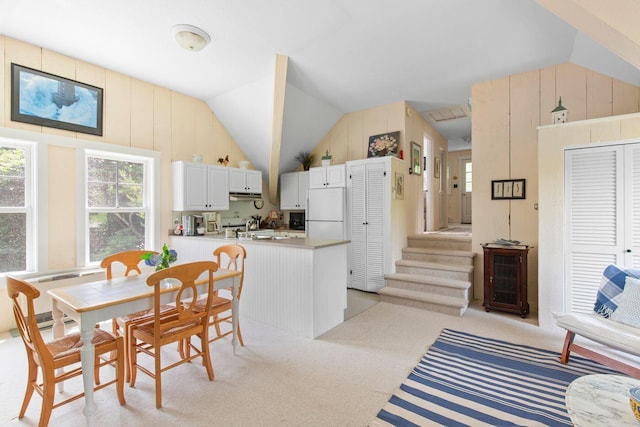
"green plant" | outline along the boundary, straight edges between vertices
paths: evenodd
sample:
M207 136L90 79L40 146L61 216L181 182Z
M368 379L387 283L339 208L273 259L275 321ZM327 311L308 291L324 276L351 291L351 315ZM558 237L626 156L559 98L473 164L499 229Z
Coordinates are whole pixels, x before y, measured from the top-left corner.
M177 252L173 249L169 249L165 243L160 254L145 254L141 256L141 259L144 260L146 265L151 266L155 266L157 272L170 266L169 264L177 260Z
M296 160L300 162L303 167L304 170L309 170L310 167L314 159L314 155L311 153L304 152L300 152L295 158Z

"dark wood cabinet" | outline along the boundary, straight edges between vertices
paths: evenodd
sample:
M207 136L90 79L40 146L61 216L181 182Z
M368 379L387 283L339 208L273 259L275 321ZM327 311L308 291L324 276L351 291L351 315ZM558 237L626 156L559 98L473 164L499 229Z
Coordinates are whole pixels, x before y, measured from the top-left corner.
M483 244L484 254L484 306L486 311L497 310L517 313L524 318L529 314L529 307L527 293L527 258L530 247L525 245L511 246L504 246L493 244Z

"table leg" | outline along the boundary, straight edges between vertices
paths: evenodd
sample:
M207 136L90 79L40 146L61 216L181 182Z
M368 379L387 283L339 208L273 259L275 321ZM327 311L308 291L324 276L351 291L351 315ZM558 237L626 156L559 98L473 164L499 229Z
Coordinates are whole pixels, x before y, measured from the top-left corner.
M238 340L238 324L239 308L238 289L239 285L239 281L236 276L233 278L234 284L232 290L232 339L233 353L235 356Z
M52 314L53 320L53 338L55 339L60 338L64 336L65 328L63 320L63 313L58 306L56 300L53 300ZM59 393L64 393L64 382L60 382L58 385L58 389ZM65 370L61 368L56 371L58 375L62 374Z
M95 363L94 354L95 356L95 349L92 342L95 324L87 321L80 321L81 337L83 344L81 351L81 362L83 373L83 384L85 396L85 406L83 412L87 419L87 426L94 426L94 417L96 406L94 402L94 374L93 374Z

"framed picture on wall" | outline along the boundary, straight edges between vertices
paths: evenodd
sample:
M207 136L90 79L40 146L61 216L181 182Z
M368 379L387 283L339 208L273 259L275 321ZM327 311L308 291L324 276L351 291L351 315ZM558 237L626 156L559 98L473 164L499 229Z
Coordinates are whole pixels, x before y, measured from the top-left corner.
M411 164L410 173L414 175L422 175L422 149L421 145L415 142L411 141Z
M399 200L405 199L404 198L404 175L396 172L394 176L395 178L395 198Z
M397 158L398 151L400 131L393 132L389 132L384 134L369 136L368 153L367 157L373 157L396 156Z
M492 200L525 199L525 179L515 179L511 180L492 180Z
M11 120L26 123L84 133L101 136L103 132L103 89L12 63L11 68L12 89L11 94Z

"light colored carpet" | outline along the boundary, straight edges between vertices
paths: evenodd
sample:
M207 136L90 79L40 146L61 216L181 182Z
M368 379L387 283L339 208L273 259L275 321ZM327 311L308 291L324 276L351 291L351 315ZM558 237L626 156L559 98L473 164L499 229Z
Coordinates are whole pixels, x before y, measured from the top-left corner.
M150 426L212 426L365 426L370 422L438 336L443 327L558 351L563 343L561 331L546 332L515 315L493 312L487 314L477 302L461 318L385 303L378 303L315 340L297 338L248 319L241 319L246 347L239 347L236 357L232 353L230 340L219 340L211 345L216 378L212 383L208 381L203 367L197 362L175 368L163 374L163 409L155 410L153 380L141 373L135 388L125 387L126 407L118 406L114 387L96 392L97 413L95 425ZM26 366L22 342L6 333L0 336L0 396L0 425L37 425L41 401L38 395L34 396L25 418L19 422L16 417L22 401L26 376ZM82 413L83 399L53 410L50 426L81 426L86 424ZM177 358L177 354L172 346L163 352L167 361ZM80 388L80 382L72 386L67 385L68 390ZM45 330L45 339L50 338L50 332Z

